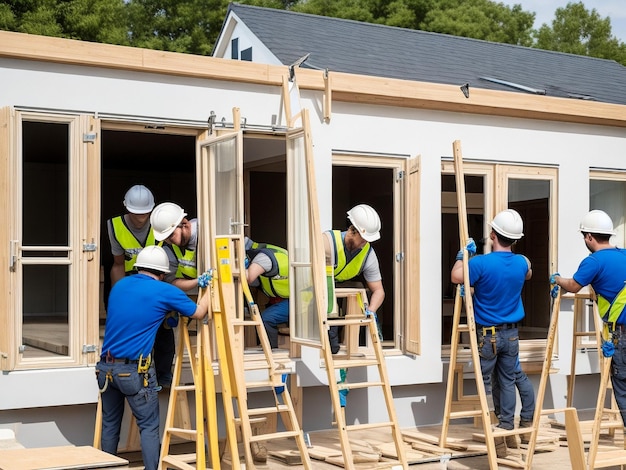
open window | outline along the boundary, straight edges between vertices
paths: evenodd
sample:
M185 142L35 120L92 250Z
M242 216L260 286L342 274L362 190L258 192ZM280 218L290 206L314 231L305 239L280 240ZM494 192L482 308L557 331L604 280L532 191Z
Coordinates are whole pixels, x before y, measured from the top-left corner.
M99 194L87 189L99 185L99 124L97 120L84 115L24 112L6 108L2 110L1 163L5 203L0 212L6 222L0 236L4 259L9 261L7 275L2 277L3 306L2 314L4 327L0 333L1 364L3 370L85 365L96 361L98 348L97 316L88 314L97 311L99 277L98 242Z
M486 164L469 162L464 164L469 235L476 241L478 253L489 252L490 246L484 242L488 240L490 228L488 224L497 212L509 208L517 210L524 221L524 237L514 245L514 251L526 255L532 263L533 277L524 287L522 294L526 315L519 330L521 340L540 340L546 338L550 319L550 301L545 282L556 265L556 190L557 168L495 164ZM450 344L450 338L454 288L450 281L450 270L459 247L458 224L453 164L449 162L442 163L442 265L443 307L442 344Z

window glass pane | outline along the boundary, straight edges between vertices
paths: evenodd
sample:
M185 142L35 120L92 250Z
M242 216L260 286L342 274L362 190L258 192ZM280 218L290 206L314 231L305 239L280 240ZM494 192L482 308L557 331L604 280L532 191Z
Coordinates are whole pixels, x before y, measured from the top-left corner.
M626 181L600 180L590 180L590 193L589 210L598 209L605 211L611 218L614 224L616 235L611 242L620 247L626 247L625 219L626 201Z
M309 213L310 209L308 194L304 135L288 141L288 153L291 163L294 190L293 196L293 206L294 228L292 248L289 254L291 263L296 263L296 268L292 271L293 277L289 279L295 286L294 297L295 317L293 321L295 336L316 341L320 341L318 317L315 307L315 294L313 290L313 274L311 265Z
M531 179L516 179L510 178L508 182L508 207L517 210L520 214L524 223L524 236L513 245L513 251L524 255L532 262L533 277L525 283L522 293L522 299L525 311L525 317L519 330L521 339L538 339L545 338L547 334L550 320L550 299L546 292L546 280L550 275L549 243L550 237L550 194L551 184L549 180Z
M69 265L23 265L23 332L22 343L25 347L24 352L25 358L69 355ZM34 291L38 295L33 295Z
M234 234L237 228L230 223L237 221L237 202L239 199L237 196L237 156L236 137L222 142L215 143L211 147L215 157L214 161L216 170L215 175L215 193L218 198L215 205L216 209L216 235L227 235Z
M23 121L22 126L22 140L23 162L22 187L23 204L22 223L23 237L22 242L23 246L69 246L68 216L69 170L69 125L65 123L48 123ZM63 252L60 256L66 256Z
M456 260L456 255L460 247L459 223L457 201L455 175L445 174L442 177L442 281L443 303L442 344L450 344L451 340L452 325L456 285L450 281L450 272ZM484 220L484 177L465 175L465 182L467 219L469 236L475 240L478 254L483 254L486 234L483 234Z

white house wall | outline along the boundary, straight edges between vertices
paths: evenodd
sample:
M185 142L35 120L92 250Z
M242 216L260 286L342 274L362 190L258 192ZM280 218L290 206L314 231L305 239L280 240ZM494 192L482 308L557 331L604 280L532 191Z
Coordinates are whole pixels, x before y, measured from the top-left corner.
M553 267L566 276L572 274L580 261L587 253L577 231L579 219L588 210L589 167L623 169L626 153L626 129L515 118L338 102L333 102L330 124L324 123L322 114L323 92L305 91L301 103L312 111L312 126L320 213L322 229L331 229L331 196L327 190L332 174L332 156L334 151L374 153L405 158L421 154L420 221L420 298L422 355L418 356L395 356L388 359L389 373L403 426L415 424L419 418L428 419L442 399L444 369L441 358L441 201L441 160L452 156L452 141L461 140L465 159L514 163L547 164L558 167L558 266ZM0 106L27 107L205 122L210 112L231 122L233 107L238 107L248 123L270 125L274 114L282 118L280 88L238 82L216 81L157 74L0 58ZM71 387L63 387L63 399L57 396L29 401L30 406L94 403L97 397L92 367L72 371ZM50 371L31 371L27 374L13 373L0 375L0 391L26 386L50 394L61 375L50 378ZM572 342L559 342L559 353L562 357L561 376L569 372L568 351ZM0 396L0 410L29 405L17 398L8 399L3 392ZM370 417L377 415L379 401L373 394L365 403ZM325 381L325 373L317 377L302 377L304 385ZM566 390L552 392L561 397Z

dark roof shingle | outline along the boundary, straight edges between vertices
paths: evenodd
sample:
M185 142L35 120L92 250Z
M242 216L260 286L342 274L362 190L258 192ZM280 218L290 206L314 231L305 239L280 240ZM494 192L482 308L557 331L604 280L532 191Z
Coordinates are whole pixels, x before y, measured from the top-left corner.
M626 67L614 61L575 55L435 33L360 22L355 21L231 3L229 7L283 64L287 65L310 52L310 56L303 66L348 73L454 85L469 83L471 87L499 90L525 92L484 78L513 83L538 90L544 90L547 96L584 98L609 103L626 104Z

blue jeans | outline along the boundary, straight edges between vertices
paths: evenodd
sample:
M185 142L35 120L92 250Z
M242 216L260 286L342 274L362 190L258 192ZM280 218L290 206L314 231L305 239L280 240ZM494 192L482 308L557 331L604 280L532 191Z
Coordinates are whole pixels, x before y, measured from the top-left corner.
M611 371L611 377L614 395L623 420L624 425L626 426L626 332L619 332L619 337L612 360Z
M157 331L152 354L153 360L156 370L157 381L159 385L167 387L171 386L173 377L172 366L175 355L175 345L174 330L166 325L163 321Z
M97 379L100 390L105 390L101 393L102 407L102 428L101 447L104 452L116 455L120 437L120 432L124 409L124 400L127 400L139 427L143 462L146 470L157 470L160 456L159 413L159 406L156 376L152 365L148 372L148 385L144 387L144 374L137 373L137 363L107 363L101 360L96 366ZM107 371L112 379L106 379Z
M272 304L261 313L262 319L269 341L271 348L275 349L278 348L278 325L280 324L289 322L289 299L284 299L276 303Z
M525 373L522 371L518 355L515 372L515 384L520 396L521 404L520 419L527 421L532 421L534 417L535 407L535 398L534 389L532 384ZM500 390L498 378L498 375L494 373L491 378L492 382L492 392L495 412L498 417L500 417Z
M516 402L515 385L515 372L519 351L519 340L517 328L497 329L494 336L490 330L483 336L483 329L477 325L477 337L481 369L486 395L492 395L491 377L493 373L497 374L500 387L500 420L499 427L509 430L514 428L514 415Z

